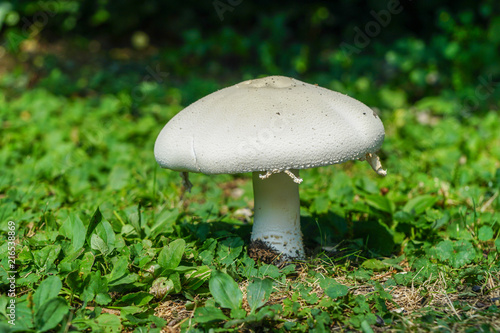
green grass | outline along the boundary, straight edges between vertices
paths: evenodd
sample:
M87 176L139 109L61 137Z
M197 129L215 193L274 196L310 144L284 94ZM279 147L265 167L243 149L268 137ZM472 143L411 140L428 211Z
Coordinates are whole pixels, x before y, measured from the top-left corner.
M477 110L466 117L453 116L447 96L437 96L410 104L394 87L386 86L374 93L354 82L344 90L356 98L377 101L387 133L381 154L388 177L378 178L366 163L356 162L302 171L300 184L302 225L309 255L306 261L279 268L255 262L246 254L251 227L245 212L253 203L250 175L191 175L193 192L184 194L179 174L157 167L153 154L154 139L165 123L189 102L215 89L213 81L198 89L199 82L170 81L164 85L150 83L139 86L145 97L139 101L131 99L132 79L115 93L104 94L64 92L74 81L54 71L33 89L27 89L27 76L14 72L3 76L0 97L1 134L0 143L0 225L2 239L7 239L11 220L16 228L16 326L7 324L9 244L3 241L0 246L0 327L3 332L28 331L159 332L165 325L171 331L262 331L266 329L303 332L385 331L493 332L500 330L499 300L500 158L500 121L497 111ZM93 89L109 84L113 77L104 77ZM343 87L343 83L332 81L331 86ZM220 87L239 81L221 82Z

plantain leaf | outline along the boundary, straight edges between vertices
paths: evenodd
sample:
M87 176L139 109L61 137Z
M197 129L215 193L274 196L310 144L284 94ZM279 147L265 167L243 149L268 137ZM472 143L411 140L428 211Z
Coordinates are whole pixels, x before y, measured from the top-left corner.
M236 309L241 308L243 296L241 291L238 286L238 285L228 274L221 272L217 271L213 271L211 277L209 281L209 288L216 302L218 302L223 308Z
M260 279L256 278L248 285L247 290L247 299L251 309L250 313L254 313L257 309L263 306L268 300L271 294L273 285L272 280L267 278L265 279Z

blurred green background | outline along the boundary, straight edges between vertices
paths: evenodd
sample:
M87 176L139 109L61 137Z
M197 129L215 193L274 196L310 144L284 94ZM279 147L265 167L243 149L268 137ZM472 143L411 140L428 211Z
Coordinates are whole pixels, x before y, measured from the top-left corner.
M306 1L250 1L240 0L198 1L86 1L71 0L67 1L0 1L0 25L3 41L0 54L4 55L1 62L2 86L8 89L22 89L40 86L55 94L65 95L114 94L131 99L129 112L133 112L150 99L161 101L173 99L185 105L219 87L261 75L286 75L309 81L354 95L370 106L392 109L412 105L423 105L434 112L462 117L485 108L498 108L500 64L498 60L500 41L500 4L496 1ZM164 76L151 76L150 71L162 72Z

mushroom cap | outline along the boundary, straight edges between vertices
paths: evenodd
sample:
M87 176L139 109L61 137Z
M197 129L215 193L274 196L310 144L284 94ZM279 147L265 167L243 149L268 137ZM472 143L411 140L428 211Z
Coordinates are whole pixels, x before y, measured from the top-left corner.
M245 81L210 94L188 106L171 119L161 131L156 141L154 149L155 158L161 167L179 171L199 172L207 174L229 174L262 171L282 171L290 169L302 169L340 163L350 160L364 159L366 154L376 152L383 143L385 133L383 125L377 114L364 104L346 95L291 78L280 76L270 76L258 79Z

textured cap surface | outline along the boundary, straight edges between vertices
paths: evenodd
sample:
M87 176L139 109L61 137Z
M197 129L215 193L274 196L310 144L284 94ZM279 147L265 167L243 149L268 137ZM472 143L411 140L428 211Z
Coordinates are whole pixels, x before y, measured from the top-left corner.
M345 161L364 158L366 154L376 152L383 143L385 133L382 122L372 110L362 103L346 95L290 78L279 76L271 76L264 78L246 81L210 94L187 107L171 119L161 131L156 141L154 151L156 159L161 167L179 171L199 172L207 174L237 173L274 170L301 169L345 162Z

